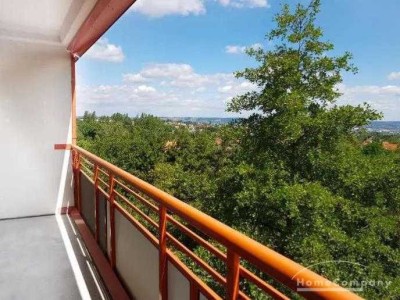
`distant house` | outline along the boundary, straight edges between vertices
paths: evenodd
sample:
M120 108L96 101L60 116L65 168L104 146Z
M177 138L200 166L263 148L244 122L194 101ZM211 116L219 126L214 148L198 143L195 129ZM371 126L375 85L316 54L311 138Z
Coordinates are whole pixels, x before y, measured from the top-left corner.
M382 142L382 146L385 150L394 151L398 150L399 149L399 145L395 143L386 142Z

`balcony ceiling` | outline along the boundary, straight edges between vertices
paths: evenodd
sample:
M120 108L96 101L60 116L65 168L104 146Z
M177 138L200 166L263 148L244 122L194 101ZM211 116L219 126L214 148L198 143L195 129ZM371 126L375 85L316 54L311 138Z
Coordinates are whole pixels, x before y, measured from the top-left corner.
M97 0L4 0L0 0L0 44L5 40L30 41L28 42L56 45L67 47L70 42L81 25L84 21L95 4Z

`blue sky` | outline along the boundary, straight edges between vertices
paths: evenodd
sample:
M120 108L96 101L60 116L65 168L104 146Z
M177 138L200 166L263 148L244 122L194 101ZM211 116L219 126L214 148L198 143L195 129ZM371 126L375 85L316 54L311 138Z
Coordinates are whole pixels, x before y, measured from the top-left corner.
M135 115L142 113L149 113L160 116L202 116L213 117L234 116L225 111L226 103L234 96L255 88L244 80L237 80L232 76L233 72L256 63L242 51L247 47L253 46L268 49L274 47L263 38L273 26L273 16L279 11L282 1L266 0L138 0L131 8L78 63L78 114L86 110L94 110L99 114L109 114L119 112ZM347 50L353 53L355 65L360 69L357 75L345 74L343 84L337 87L344 93L338 104L358 104L366 102L384 113L385 120L400 120L400 20L398 16L400 9L400 0L322 0L322 9L317 22L322 26L326 38L336 45L332 54L340 54ZM287 1L293 4L298 1Z

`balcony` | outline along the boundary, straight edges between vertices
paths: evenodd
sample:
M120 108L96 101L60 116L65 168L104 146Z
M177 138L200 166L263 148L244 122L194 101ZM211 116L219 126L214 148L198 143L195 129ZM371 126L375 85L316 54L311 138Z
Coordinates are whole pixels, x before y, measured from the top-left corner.
M72 168L75 205L68 204L60 213L53 215L0 220L1 236L1 299L28 298L33 294L38 298L97 299L254 299L254 290L257 289L257 298L290 299L296 293L308 299L360 299L359 297L216 220L168 194L77 146L66 145L72 152ZM206 257L194 251L194 245L199 245L211 255Z
M75 63L132 4L134 0L71 0L11 1L0 0L0 111L0 130L3 141L0 151L1 162L0 227L0 299L7 299L130 299L241 299L264 298L287 299L297 294L310 299L360 299L359 297L181 201L115 166L76 145ZM196 251L195 246L200 246L202 251Z

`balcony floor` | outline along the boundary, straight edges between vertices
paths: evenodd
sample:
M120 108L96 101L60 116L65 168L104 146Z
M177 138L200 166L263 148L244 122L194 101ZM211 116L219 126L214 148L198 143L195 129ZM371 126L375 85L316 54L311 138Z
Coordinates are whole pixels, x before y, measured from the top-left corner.
M107 292L98 276L82 241L79 246L79 237L68 216L59 216L59 223L55 216L46 216L4 220L0 220L0 299L108 299ZM67 235L80 268L75 268L75 273L70 262L59 225L65 226Z

